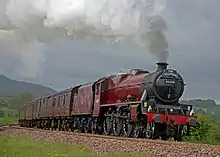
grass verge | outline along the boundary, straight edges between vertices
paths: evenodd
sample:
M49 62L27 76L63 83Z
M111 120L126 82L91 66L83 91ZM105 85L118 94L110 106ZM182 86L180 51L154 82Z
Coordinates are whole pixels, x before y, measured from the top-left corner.
M96 154L88 149L85 149L85 147L73 146L69 144L61 144L36 140L33 140L29 138L25 137L12 137L1 135L0 136L0 156L3 157L125 157L132 156L128 154L109 154L102 156ZM142 157L140 156L132 155L134 157Z
M17 119L14 117L1 117L0 120L0 124L12 124L17 123Z

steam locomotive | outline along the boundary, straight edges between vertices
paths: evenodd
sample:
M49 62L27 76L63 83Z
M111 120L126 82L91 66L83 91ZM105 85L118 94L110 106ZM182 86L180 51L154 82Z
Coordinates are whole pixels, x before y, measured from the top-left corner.
M123 136L139 138L158 139L166 140L172 138L177 141L181 141L184 135L190 135L190 128L197 123L197 118L191 114L193 110L192 105L184 104L179 103L179 99L183 95L185 83L182 77L176 70L167 68L168 64L163 62L158 62L156 71L149 73L151 72L141 69L133 69L128 72L101 78L93 82L75 86L55 94L39 98L24 105L24 107L19 110L19 124L24 127L35 127L45 129L72 131L78 130L80 132L118 136Z

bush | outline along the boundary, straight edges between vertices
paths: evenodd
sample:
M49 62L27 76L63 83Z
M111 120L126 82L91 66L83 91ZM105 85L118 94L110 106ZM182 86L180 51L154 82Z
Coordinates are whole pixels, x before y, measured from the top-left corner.
M213 117L205 115L198 114L197 116L198 118L198 123L195 127L191 129L191 136L185 138L185 141L194 142L204 143L211 144L220 144L220 122L215 120L214 119Z

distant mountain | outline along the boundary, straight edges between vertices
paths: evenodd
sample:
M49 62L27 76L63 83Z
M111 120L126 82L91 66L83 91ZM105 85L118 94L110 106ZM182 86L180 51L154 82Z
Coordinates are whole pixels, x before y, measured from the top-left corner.
M8 97L19 94L27 92L31 94L36 97L42 96L54 93L54 92L57 92L51 88L46 87L38 84L28 83L21 81L19 81L13 80L3 75L0 75L0 98Z

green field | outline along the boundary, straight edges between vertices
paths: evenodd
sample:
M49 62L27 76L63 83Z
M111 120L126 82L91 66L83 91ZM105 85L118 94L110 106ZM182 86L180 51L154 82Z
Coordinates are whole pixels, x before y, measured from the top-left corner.
M126 154L117 154L99 155L83 147L75 147L71 145L67 144L60 144L35 140L25 137L10 137L2 135L0 135L0 156L3 157L127 157L132 155ZM131 156L135 157L134 155Z

